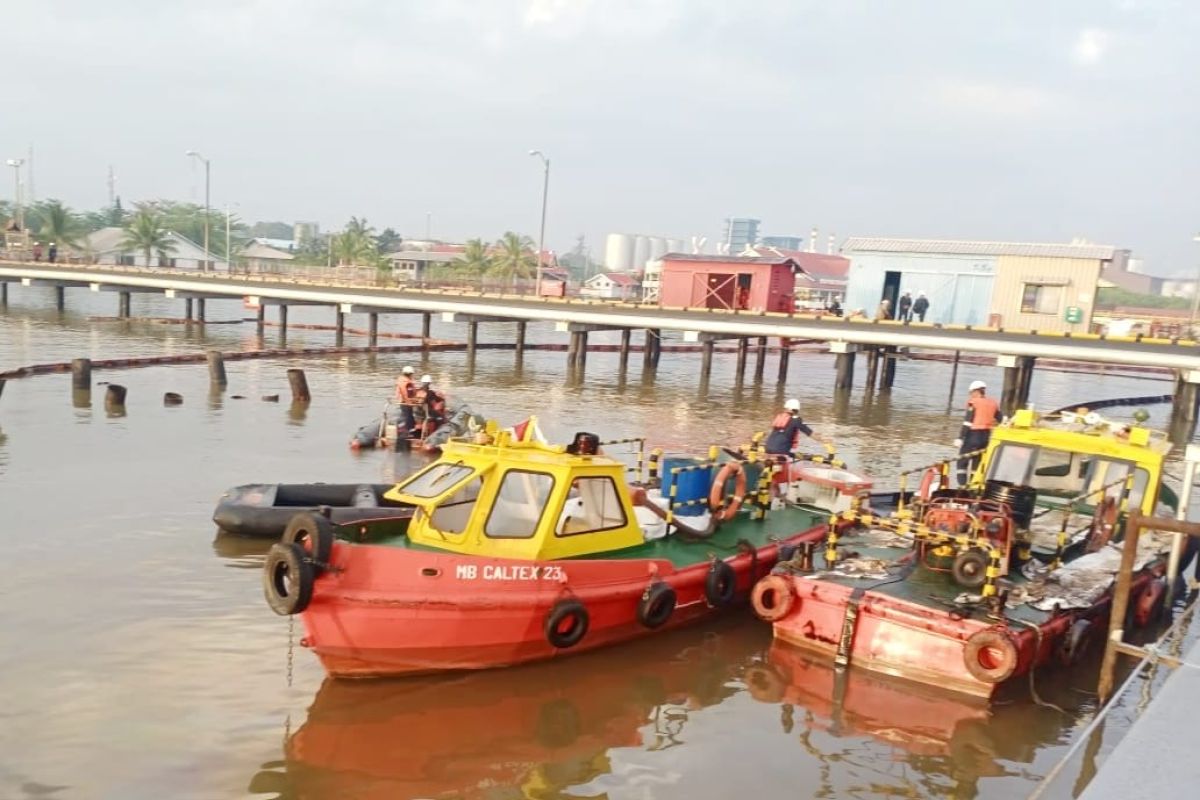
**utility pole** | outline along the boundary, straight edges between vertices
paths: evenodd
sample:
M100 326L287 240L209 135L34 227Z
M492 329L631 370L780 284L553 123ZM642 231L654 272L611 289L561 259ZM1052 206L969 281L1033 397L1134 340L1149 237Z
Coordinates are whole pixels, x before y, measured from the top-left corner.
M529 155L538 157L542 160L544 167L544 175L541 216L538 250L536 257L536 269L535 292L536 296L540 297L542 288L542 254L544 250L544 239L550 165L550 160L540 150L531 150Z
M205 262L203 271L207 271L211 260L209 244L210 214L210 161L194 150L188 150L186 155L193 157L203 162L205 169L205 201L203 246Z

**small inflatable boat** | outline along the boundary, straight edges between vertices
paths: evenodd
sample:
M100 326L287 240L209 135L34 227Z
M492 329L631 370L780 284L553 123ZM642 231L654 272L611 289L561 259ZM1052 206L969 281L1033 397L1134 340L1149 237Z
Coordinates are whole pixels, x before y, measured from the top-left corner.
M382 447L398 450L418 449L427 452L433 452L451 437L465 435L483 427L484 419L476 415L465 405L459 406L449 413L445 422L435 430L423 438L409 431L403 421L403 406L389 401L379 419L360 427L350 439L351 450L358 450Z
M280 538L294 514L307 511L320 513L322 508L329 508L329 520L338 526L357 526L368 529L372 535L403 534L415 509L412 505L391 501L383 496L393 484L316 484L250 484L231 488L218 501L213 520L222 530L244 536L268 538Z

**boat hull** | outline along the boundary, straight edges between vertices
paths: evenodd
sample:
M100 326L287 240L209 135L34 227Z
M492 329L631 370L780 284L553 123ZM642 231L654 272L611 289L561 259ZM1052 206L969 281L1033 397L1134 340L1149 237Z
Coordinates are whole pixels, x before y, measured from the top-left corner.
M444 552L380 545L348 545L335 542L331 569L314 582L312 599L302 617L306 632L303 644L313 650L331 676L366 677L491 668L554 658L590 650L689 624L723 610L709 601L708 587L712 565L707 561L677 568L670 560L647 558L575 559L537 562L462 556ZM724 558L734 574L735 601L744 601L757 580L772 569L782 544L823 536L823 527ZM586 632L573 646L561 647L551 643L548 619L561 603L579 601L589 617ZM662 624L652 628L638 621L638 608L647 589L654 583L665 582L676 592L676 608Z

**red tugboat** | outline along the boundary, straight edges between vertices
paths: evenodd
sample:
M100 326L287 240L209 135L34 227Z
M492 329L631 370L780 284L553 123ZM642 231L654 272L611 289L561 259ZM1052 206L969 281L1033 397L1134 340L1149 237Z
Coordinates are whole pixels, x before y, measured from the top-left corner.
M1091 640L1100 638L1108 614L1112 581L1120 562L1120 525L1126 508L1153 514L1161 493L1168 504L1174 500L1160 483L1168 441L1145 428L1111 423L1094 414L1062 414L1041 420L1030 410L1022 410L1007 424L996 429L968 489L929 491L934 480L923 480L924 498L885 517L864 506L833 514L820 568L808 551L782 565L756 585L752 598L757 614L774 625L775 638L830 658L838 667L849 665L989 699L998 687L1049 662L1075 663ZM1130 624L1145 624L1162 608L1165 537L1152 536L1139 546Z
M746 596L790 544L823 538L828 512L801 506L769 510L774 470L753 446L741 451L713 448L705 459L663 461L663 478L656 478L657 466L641 481L644 442L639 439L635 482L626 463L601 453L597 436L579 433L570 446L551 446L489 425L474 441L447 441L438 460L394 486L385 497L416 509L402 532L380 535L333 525L320 515L302 514L292 521L282 542L273 545L264 565L264 589L269 605L280 614L301 614L309 646L332 676L375 676L503 666L584 651L669 629L714 614Z

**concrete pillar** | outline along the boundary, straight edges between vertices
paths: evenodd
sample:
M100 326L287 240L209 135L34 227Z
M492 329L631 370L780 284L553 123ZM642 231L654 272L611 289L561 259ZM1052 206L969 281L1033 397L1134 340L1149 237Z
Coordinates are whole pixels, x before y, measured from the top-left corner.
M78 358L72 360L71 364L72 380L72 387L73 391L83 391L90 392L92 384L92 364L90 359L86 358Z
M422 328L421 335L423 339L427 339L431 338L431 326L432 314L427 312L422 314Z
M588 332L582 331L577 334L578 338L578 344L576 354L576 369L581 375L585 370L586 366L588 342Z
M524 353L526 341L527 329L527 321L517 321L515 341L515 354L518 359L522 358Z
M58 311L63 311L65 308L65 286L58 285L54 287L56 307Z
M287 370L287 375L292 395L293 403L307 403L311 401L311 394L307 383L306 376L303 369L295 368L291 368Z
M897 363L896 352L896 347L885 347L882 353L882 375L880 388L884 390L889 390L893 387Z
M1170 424L1170 428L1176 441L1190 441L1195 431L1200 401L1200 370L1178 370L1176 374L1175 389Z
M653 329L646 329L644 335L643 358L643 364L644 368L650 368L654 366L655 360L654 348L657 341L657 336L658 332Z
M839 390L847 390L852 388L853 384L855 363L857 347L846 342L830 342L830 352L835 354L835 388Z
M478 334L478 329L479 323L473 320L468 322L467 331L467 355L468 359L473 359L476 354L476 350Z
M336 346L340 347L344 345L345 323L345 315L342 310L340 305L335 305L335 336Z
M0 307L7 307L8 303L8 282L0 282Z
M784 337L780 337L780 355L778 369L778 381L781 383L786 383L791 352L790 343L790 339Z
M573 372L577 361L578 340L576 332L570 332L569 336L567 354L567 364L568 372Z
M1036 358L1032 356L1023 356L1018 359L1018 377L1017 394L1018 408L1023 408L1027 406L1031 390L1032 379L1035 367Z
M192 319L193 315L193 298L185 298L185 310L184 317L189 323Z
M196 319L200 322L204 322L206 317L206 300L203 298L198 298L196 305Z
M713 355L714 353L715 342L710 339L702 342L702 360L700 374L700 378L702 382L707 382L711 376Z
M265 327L265 305L260 304L257 310L256 323L257 334L261 337L263 335Z
M747 337L739 337L737 341L737 352L735 368L735 377L737 382L743 382L748 354L748 343L749 341Z
M372 348L377 347L378 343L378 330L379 316L377 312L370 312L368 316L369 323L368 328L368 346Z
M869 393L874 390L876 386L879 356L879 348L871 345L867 350L867 364L866 389Z
M628 361L631 343L631 329L626 328L621 330L621 337L619 353L619 371L626 371L628 366Z
M223 387L227 385L227 378L222 352L215 350L211 350L206 354L211 387Z
M651 341L652 351L651 366L656 369L660 361L662 349L662 333L660 329L652 329L652 334Z
M757 346L754 378L756 383L762 383L764 375L767 345L767 336L757 338Z
M131 292L119 292L118 316L121 318L127 318L131 316Z
M1027 356L1014 356L1002 355L997 357L996 365L1004 368L1004 378L1000 401L1001 411L1006 416L1013 414L1016 410L1027 405L1035 361L1035 357Z

